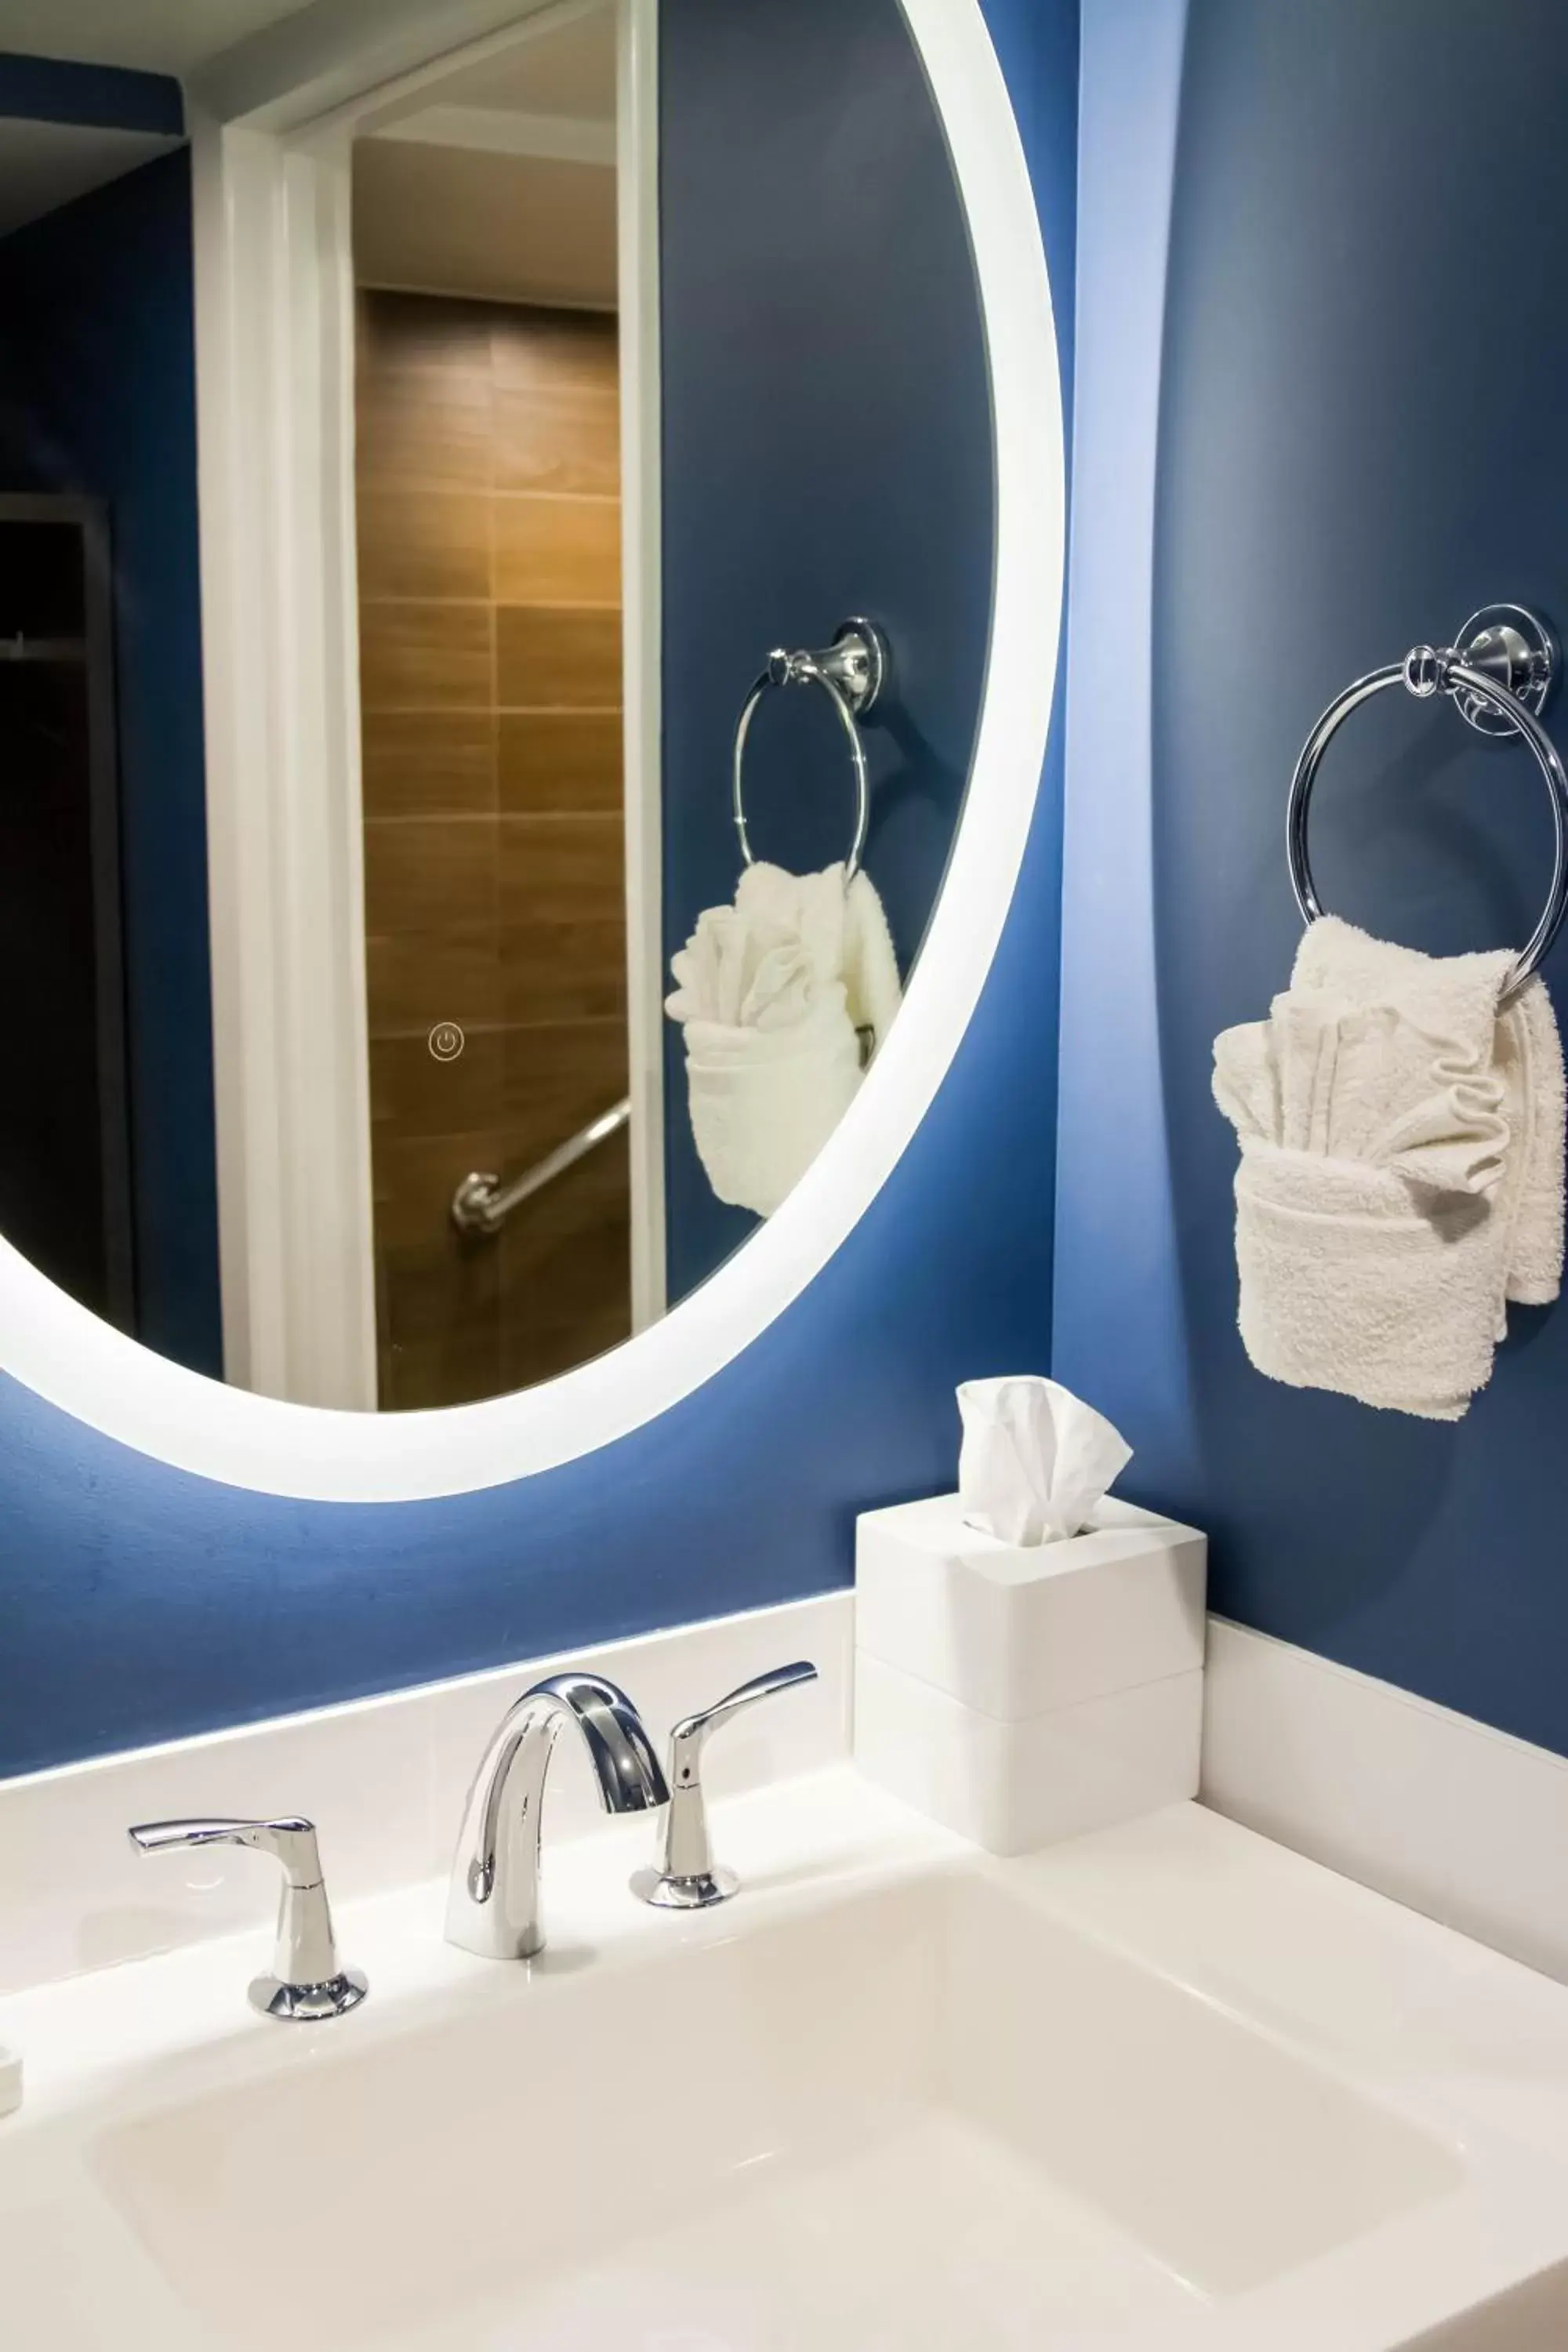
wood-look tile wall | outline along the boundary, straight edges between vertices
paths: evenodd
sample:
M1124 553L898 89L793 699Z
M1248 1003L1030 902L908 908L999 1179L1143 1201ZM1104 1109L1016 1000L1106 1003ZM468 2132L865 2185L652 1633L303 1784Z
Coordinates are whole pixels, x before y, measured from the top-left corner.
M549 1378L629 1332L629 1197L625 1137L612 1140L516 1212L498 1242L463 1242L447 1220L452 1190L471 1168L517 1171L541 1157L626 1091L616 325L600 317L370 291L359 298L358 488L367 936L381 1403L404 1408L463 1402ZM429 1032L449 1021L466 1034L456 1060L432 1055Z

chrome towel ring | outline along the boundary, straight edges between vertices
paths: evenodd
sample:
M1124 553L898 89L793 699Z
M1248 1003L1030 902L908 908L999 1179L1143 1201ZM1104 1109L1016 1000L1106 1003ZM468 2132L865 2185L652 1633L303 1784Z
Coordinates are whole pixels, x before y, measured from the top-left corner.
M1543 621L1525 607L1500 604L1484 608L1467 620L1455 646L1414 646L1402 661L1356 679L1322 713L1307 739L1291 782L1287 814L1287 850L1292 888L1303 919L1310 924L1324 913L1311 874L1307 844L1307 821L1310 794L1324 751L1341 725L1360 706L1385 688L1400 685L1419 700L1446 692L1468 724L1494 738L1522 737L1533 753L1548 788L1553 824L1554 863L1549 896L1534 930L1513 967L1500 1002L1510 1003L1539 969L1568 910L1568 778L1561 756L1537 719L1553 685L1559 656L1556 640Z
M845 733L853 767L856 791L856 819L850 849L845 863L846 888L859 869L868 824L869 801L868 769L858 720L871 709L885 686L889 668L889 651L884 635L874 624L858 616L841 623L829 647L818 652L774 650L749 691L737 721L732 761L732 813L743 863L748 866L756 862L750 844L743 798L744 753L752 722L763 698L771 689L800 683L818 685L827 693Z

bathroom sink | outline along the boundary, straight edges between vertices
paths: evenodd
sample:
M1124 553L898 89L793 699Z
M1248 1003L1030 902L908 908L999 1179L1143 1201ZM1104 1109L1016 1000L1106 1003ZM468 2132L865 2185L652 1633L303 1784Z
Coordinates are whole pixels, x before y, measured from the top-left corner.
M1453 2151L1177 1990L1095 1948L1008 1892L964 1875L854 1899L822 1914L651 1959L634 1985L604 1971L547 1979L503 2011L435 2022L397 2053L341 2045L332 2061L178 2104L102 2134L89 2158L102 2191L211 2333L234 2324L239 2279L247 2341L308 2347L468 2341L440 2319L455 2278L475 2306L470 2340L489 2343L504 2320L531 2345L587 2343L595 2322L616 2341L673 2319L711 2339L862 2347L893 2294L912 2294L920 2344L1029 2343L1069 2315L1156 2314L1194 2294L1233 2294L1454 2190L1463 2174ZM288 2199L288 2259L257 2265L256 2230L303 2155L320 2196ZM761 2279L775 2281L789 2327L744 2326Z
M27 2047L30 2104L0 2135L0 2305L25 2322L8 2340L57 2352L947 2352L1046 2346L1354 2347L1413 2343L1436 2316L1492 2326L1498 2295L1521 2280L1567 2333L1568 2172L1559 2153L1443 2103L1415 2060L1432 1986L1399 1967L1436 1954L1462 2006L1469 1958L1483 1962L1481 2042L1507 2041L1507 1991L1546 2004L1566 2054L1568 1996L1189 1807L1020 1864L993 1863L835 1776L837 1857L789 1859L786 1808L749 1800L767 1856L744 1901L677 1922L628 1901L622 1865L647 1843L615 1833L582 1843L553 1874L554 1943L530 1967L481 1962L440 1946L435 1889L344 1915L374 1987L364 2011L335 2026L285 2030L243 2014L244 1938L10 2002L0 2032ZM1272 1932L1268 1877L1277 1864L1320 1948L1317 2031L1289 2030L1289 1985L1259 1982L1248 2004L1247 1935ZM1214 1938L1231 1985L1161 1943L1201 1932L1205 1873L1220 1919L1241 1901L1241 1932ZM1384 2011L1398 2044L1381 2078L1330 2030L1359 2000L1368 2030ZM1557 2341L1547 2335L1445 2334L1451 2347Z

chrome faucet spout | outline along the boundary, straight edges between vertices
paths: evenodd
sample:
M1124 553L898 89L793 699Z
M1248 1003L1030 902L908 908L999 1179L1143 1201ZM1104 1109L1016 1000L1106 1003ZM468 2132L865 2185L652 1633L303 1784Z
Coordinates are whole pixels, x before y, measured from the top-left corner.
M569 1671L535 1685L508 1710L483 1757L466 1804L450 1883L446 1931L448 1942L482 1957L513 1959L532 1957L544 1947L540 1896L541 1816L546 1776L556 1736L563 1722L573 1723L584 1741L605 1811L626 1814L666 1804L669 1792L648 1736L630 1699L612 1683L590 1674Z

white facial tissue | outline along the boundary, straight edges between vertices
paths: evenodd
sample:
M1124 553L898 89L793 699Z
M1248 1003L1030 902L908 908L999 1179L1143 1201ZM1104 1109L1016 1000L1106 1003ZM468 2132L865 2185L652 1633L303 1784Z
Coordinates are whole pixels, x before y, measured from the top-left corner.
M963 1382L956 1391L963 1431L959 1466L959 1486L965 1524L1011 1545L1027 1547L1068 1538L1081 1532L1092 1511L1131 1457L1131 1449L1110 1423L1060 1384L1035 1374Z

